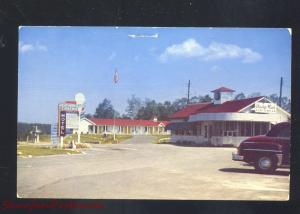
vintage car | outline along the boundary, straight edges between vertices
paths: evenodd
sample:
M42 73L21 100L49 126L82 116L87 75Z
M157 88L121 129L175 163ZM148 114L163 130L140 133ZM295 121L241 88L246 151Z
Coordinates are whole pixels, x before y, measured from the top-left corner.
M286 122L275 124L266 135L249 137L241 143L237 149L237 153L232 153L232 159L236 161L242 161L250 164L254 166L256 171L263 173L271 173L275 171L278 167L282 167L289 166L290 162L290 145L291 127L290 123Z

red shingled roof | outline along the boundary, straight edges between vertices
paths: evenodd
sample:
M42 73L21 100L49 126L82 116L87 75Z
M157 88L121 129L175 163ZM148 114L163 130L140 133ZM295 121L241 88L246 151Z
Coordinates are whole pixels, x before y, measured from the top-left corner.
M152 120L140 120L122 119L115 119L115 122L114 119L110 119L94 118L92 118L88 119L97 125L114 125L114 124L118 126L158 126L161 122L165 127L168 123L168 121L159 121L155 122Z
M231 112L238 112L242 109L248 106L254 102L262 98L264 96L262 96L258 97L250 98L238 100L227 101L222 104L210 106L210 107L203 109L200 110L194 113L212 113Z
M190 104L186 106L186 107L175 113L169 116L170 119L182 119L190 117L188 116L190 115L197 112L198 111L212 105L214 105L210 102L206 103L204 103Z
M70 104L76 104L76 101L66 101L63 103Z
M225 87L221 87L212 91L210 92L236 92L233 90Z

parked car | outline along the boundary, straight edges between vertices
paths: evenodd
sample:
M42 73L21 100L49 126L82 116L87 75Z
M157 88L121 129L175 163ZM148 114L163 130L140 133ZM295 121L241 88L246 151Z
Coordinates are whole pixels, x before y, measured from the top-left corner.
M282 122L277 124L273 126L269 132L265 135L259 136L255 136L248 138L241 143L237 149L237 153L232 153L232 159L236 161L242 161L250 164L254 166L256 171L263 173L271 173L275 171L279 167L290 166L290 145L291 127L290 123L286 122Z

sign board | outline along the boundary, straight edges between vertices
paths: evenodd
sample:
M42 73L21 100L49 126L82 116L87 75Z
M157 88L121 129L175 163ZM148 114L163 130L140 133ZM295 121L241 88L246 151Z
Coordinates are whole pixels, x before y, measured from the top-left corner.
M77 104L84 104L85 102L85 96L81 93L77 93L75 96L75 100Z
M67 128L66 130L66 134L69 134L67 135L72 134L73 134L73 129L71 129Z
M267 103L257 102L256 101L255 106L253 109L255 112L260 113L275 113L277 112L276 105L275 103Z
M78 122L79 118L78 113L74 112L66 112L66 128L69 129L78 129Z
M66 112L64 111L60 111L60 117L59 117L60 119L59 124L60 122L59 131L59 135L61 136L65 136L66 132Z
M59 105L59 111L72 112L77 112L82 109L83 105L81 104L64 103L62 103L60 104Z
M73 129L80 129L80 127L79 120L84 117L85 107L85 98L83 94L81 93L77 93L75 97L75 101L67 101L58 105L58 113L59 117L58 126L58 136L62 136L62 137L68 134L73 132Z
M59 144L58 143L58 124L56 123L52 124L51 125L51 143L55 145Z

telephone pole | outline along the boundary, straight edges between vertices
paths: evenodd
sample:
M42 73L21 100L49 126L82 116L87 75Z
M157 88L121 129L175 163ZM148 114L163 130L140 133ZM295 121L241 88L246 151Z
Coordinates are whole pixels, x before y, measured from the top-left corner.
M280 88L279 101L279 105L281 108L282 96L282 89L283 83L283 79L281 76L280 83Z
M188 91L187 104L189 104L190 98L190 81L189 79L188 86Z

